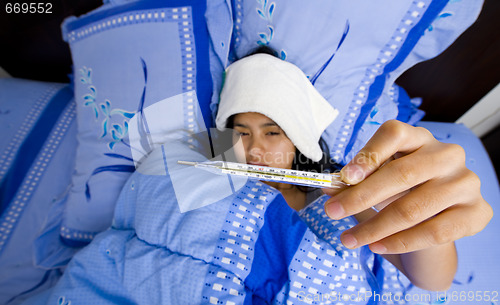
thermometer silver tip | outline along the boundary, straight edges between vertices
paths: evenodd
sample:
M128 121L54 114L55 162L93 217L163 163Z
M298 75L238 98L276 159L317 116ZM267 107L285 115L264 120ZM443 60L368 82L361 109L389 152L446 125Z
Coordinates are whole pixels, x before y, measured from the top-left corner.
M178 164L188 165L195 166L197 163L198 162L184 161L177 161Z

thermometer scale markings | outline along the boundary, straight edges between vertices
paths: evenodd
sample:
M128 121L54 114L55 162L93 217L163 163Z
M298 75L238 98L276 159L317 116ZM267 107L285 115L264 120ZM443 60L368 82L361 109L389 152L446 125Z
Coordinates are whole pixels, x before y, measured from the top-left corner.
M339 185L344 183L339 180L337 175L309 172L287 169L264 167L247 164L222 161L202 162L178 161L179 164L190 165L197 167L204 168L208 170L218 170L222 173L235 175L239 175L267 180L281 182L310 186L321 187L338 187Z
M312 177L304 176L303 177L296 175L290 175L279 173L275 173L268 171L262 170L262 168L259 168L259 170L255 170L237 169L233 168L219 167L221 169L226 173L238 172L242 172L247 173L252 176L252 174L266 176L266 175L274 177L279 177L293 179L300 179L310 181L314 181L327 183L331 183L333 179L321 179Z

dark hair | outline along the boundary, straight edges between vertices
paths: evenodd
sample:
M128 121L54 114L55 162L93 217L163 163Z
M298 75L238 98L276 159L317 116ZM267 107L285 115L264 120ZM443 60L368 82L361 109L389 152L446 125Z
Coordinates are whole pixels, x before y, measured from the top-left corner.
M263 45L256 48L241 58L240 59L248 57L253 55L260 54L266 54L279 58L278 54L275 50L270 47L266 45Z
M340 165L331 159L328 147L326 142L321 137L318 143L322 151L322 156L320 160L316 162L308 158L304 155L297 149L296 150L294 161L292 165L292 169L304 171L317 172L319 173L326 172L332 173L340 169Z

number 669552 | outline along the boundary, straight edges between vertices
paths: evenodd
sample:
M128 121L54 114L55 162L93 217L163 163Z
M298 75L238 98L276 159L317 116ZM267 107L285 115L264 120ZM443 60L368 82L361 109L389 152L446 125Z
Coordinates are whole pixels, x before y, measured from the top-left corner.
M5 8L5 12L9 14L13 13L16 14L35 14L52 13L52 3L6 3Z

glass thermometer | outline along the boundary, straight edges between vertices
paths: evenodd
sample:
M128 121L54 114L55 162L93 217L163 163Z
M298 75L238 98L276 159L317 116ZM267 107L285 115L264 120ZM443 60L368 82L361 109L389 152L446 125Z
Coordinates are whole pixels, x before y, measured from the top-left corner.
M226 174L250 177L262 180L285 183L320 188L338 188L347 184L341 181L340 173L335 173L331 174L327 173L319 173L295 170L269 167L222 161L197 162L185 161L178 161L179 164L194 166L217 174Z

